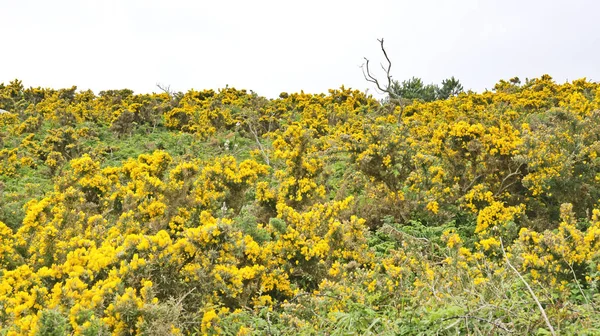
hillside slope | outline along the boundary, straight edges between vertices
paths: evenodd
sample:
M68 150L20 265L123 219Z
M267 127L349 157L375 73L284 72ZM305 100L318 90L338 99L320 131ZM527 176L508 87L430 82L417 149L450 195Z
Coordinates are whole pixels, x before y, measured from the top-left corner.
M43 335L290 334L441 334L550 333L550 325L560 334L600 334L600 302L600 85L584 79L558 85L545 75L524 84L501 80L492 92L466 93L444 100L381 103L359 91L341 88L325 94L283 93L272 101L251 92L231 88L180 93L136 94L127 89L95 93L70 89L26 88L18 81L0 85L0 134L0 335Z

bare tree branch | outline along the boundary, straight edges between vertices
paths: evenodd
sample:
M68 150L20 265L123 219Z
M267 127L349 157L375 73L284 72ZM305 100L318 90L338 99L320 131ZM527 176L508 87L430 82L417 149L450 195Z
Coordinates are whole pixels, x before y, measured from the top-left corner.
M382 38L378 40L380 43L381 48L384 55L388 63L388 67L386 71L386 74L388 82L387 88L390 89L391 83L391 75L390 75L392 63L391 62L384 47L384 39Z
M483 175L478 175L465 187L461 190L464 192L468 191L482 176L483 178Z
M495 197L499 195L505 190L516 183L519 180L516 180L511 183L507 185L503 184L510 178L514 176L521 175L522 175L521 170L520 172L521 167L525 164L522 164L518 166L516 170L511 172L509 169L509 174L502 180L500 186L498 190L495 194Z
M157 83L156 86L162 91L168 94L171 99L174 95L174 93L171 89L170 85L165 85L161 83Z
M269 157L267 153L261 143L259 139L258 133L256 131L252 125L252 121L248 121L247 124L250 131L254 137L258 146L262 156L268 166L271 166Z
M381 69L385 72L387 83L386 85L382 84L371 72L369 66L370 60L365 57L364 59L365 61L361 67L365 80L371 83L375 84L376 88L381 92L387 93L390 97L395 99L399 97L393 92L392 87L392 81L391 70L392 64L385 49L384 44L384 39L382 38L377 40L380 43L381 49L388 64L387 68L382 64L380 63Z

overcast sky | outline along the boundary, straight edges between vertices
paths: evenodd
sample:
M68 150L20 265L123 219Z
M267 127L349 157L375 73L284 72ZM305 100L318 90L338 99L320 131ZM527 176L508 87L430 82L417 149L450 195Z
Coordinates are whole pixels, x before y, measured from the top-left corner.
M397 80L418 76L429 84L454 75L469 89L480 91L492 87L499 79L535 77L548 73L559 82L585 77L600 81L600 0L551 1L504 0L500 1L386 1L380 0L358 1L284 1L98 0L0 0L0 21L2 25L0 44L0 82L6 83L15 78L23 80L25 86L66 87L73 85L98 92L104 89L130 88L137 92L157 92L156 83L163 83L178 91L229 86L250 89L268 97L274 97L283 91L325 92L328 88L349 87L374 92L374 88L365 81L359 68L365 55L376 64L383 60L377 40L383 36L393 65L392 74Z

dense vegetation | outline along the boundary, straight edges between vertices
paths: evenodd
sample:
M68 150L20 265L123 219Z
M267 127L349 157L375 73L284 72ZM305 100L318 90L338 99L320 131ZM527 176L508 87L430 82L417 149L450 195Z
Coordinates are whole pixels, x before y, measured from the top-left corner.
M228 334L232 335L359 334L551 334L600 334L600 206L600 84L582 80L557 85L548 75L522 84L517 80L499 82L492 92L449 94L447 99L379 102L363 93L343 88L324 94L282 93L278 99L266 99L250 91L230 89L135 95L129 90L94 92L69 89L26 88L18 81L0 85L0 142L0 335L107 335Z

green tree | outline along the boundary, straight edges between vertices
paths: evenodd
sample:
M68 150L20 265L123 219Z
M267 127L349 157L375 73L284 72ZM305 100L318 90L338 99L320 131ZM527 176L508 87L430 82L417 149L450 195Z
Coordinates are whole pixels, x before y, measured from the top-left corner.
M400 98L410 99L408 100L418 99L429 102L438 99L438 92L440 89L437 85L433 84L429 84L425 85L421 79L416 77L412 77L411 79L401 82L397 81L393 81L391 90L395 93L394 94Z
M438 99L448 99L449 97L456 96L464 91L463 87L459 80L458 81L453 75L451 78L443 80L441 84L443 84L437 90L436 94Z

